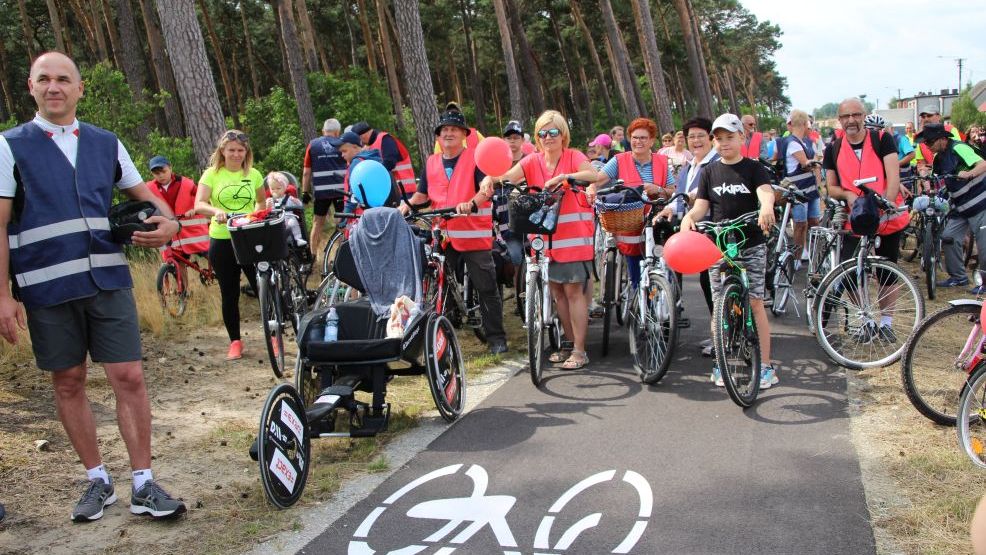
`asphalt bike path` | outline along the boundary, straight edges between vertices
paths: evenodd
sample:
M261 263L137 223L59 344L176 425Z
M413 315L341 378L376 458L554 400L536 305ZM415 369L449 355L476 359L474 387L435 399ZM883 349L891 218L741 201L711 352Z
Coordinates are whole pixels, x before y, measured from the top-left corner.
M709 380L711 359L701 357L698 343L709 336L709 320L696 279L686 280L685 297L692 326L682 331L672 368L659 384L645 387L636 376L623 329L617 328L608 358L600 358L601 325L595 320L590 329L590 365L578 372L547 368L541 390L533 388L525 367L309 544L301 553L426 554L779 553L876 553L857 458L850 439L845 370L831 364L790 306L787 316L772 318L774 359L779 361L780 384L762 392L755 405L744 412Z

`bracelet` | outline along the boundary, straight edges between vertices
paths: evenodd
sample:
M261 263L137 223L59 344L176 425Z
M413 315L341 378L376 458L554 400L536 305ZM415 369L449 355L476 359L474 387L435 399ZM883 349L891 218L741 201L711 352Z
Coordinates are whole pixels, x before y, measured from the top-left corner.
M183 226L180 220L178 220L177 216L176 216L172 218L172 221L176 222L178 224L179 228L177 232L178 233L182 232Z
M473 211L478 211L478 206L475 200L474 199L470 201Z

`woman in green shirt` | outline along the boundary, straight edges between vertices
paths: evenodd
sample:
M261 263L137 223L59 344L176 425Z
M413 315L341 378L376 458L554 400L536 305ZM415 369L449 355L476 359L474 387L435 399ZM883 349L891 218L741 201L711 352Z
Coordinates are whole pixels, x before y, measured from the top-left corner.
M226 359L234 360L242 357L239 304L241 270L245 275L256 292L256 277L254 266L240 266L236 260L226 222L230 214L247 213L264 208L263 177L256 169L252 168L253 156L247 135L237 130L229 130L222 135L210 160L210 165L200 178L195 207L198 214L211 216L209 260L216 276L220 291L223 321L231 342Z

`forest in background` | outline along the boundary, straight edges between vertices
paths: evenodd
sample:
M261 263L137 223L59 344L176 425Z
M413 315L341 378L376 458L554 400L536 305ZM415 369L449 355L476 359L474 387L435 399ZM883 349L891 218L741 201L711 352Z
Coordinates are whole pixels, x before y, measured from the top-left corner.
M498 134L508 119L519 119L527 128L544 108L557 108L571 120L575 144L639 116L655 118L662 133L673 130L687 117L728 112L758 114L762 129L779 125L790 106L772 55L781 46L778 26L760 21L735 0L579 0L568 2L549 0L109 0L0 0L0 116L4 129L31 118L35 108L26 86L30 61L44 50L62 50L78 61L87 84L79 118L118 133L139 166L153 154L166 154L178 172L197 177L222 130L234 127L248 132L259 168L299 172L305 144L316 136L323 120L332 116L346 125L361 120L394 133L407 144L417 167L431 146L439 111L449 100L459 101L470 124L485 134Z

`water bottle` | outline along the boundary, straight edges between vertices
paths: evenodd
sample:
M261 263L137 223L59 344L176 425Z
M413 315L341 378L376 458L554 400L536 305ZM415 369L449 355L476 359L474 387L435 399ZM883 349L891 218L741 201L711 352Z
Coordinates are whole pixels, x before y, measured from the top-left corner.
M550 231L554 231L557 219L557 212L548 208L542 222L542 226L545 230Z
M538 210L531 213L529 217L530 222L536 225L540 225L544 217L544 209L542 208Z
M337 313L335 307L331 307L329 312L326 318L326 322L323 341L328 342L334 342L338 340L338 326L339 318Z

